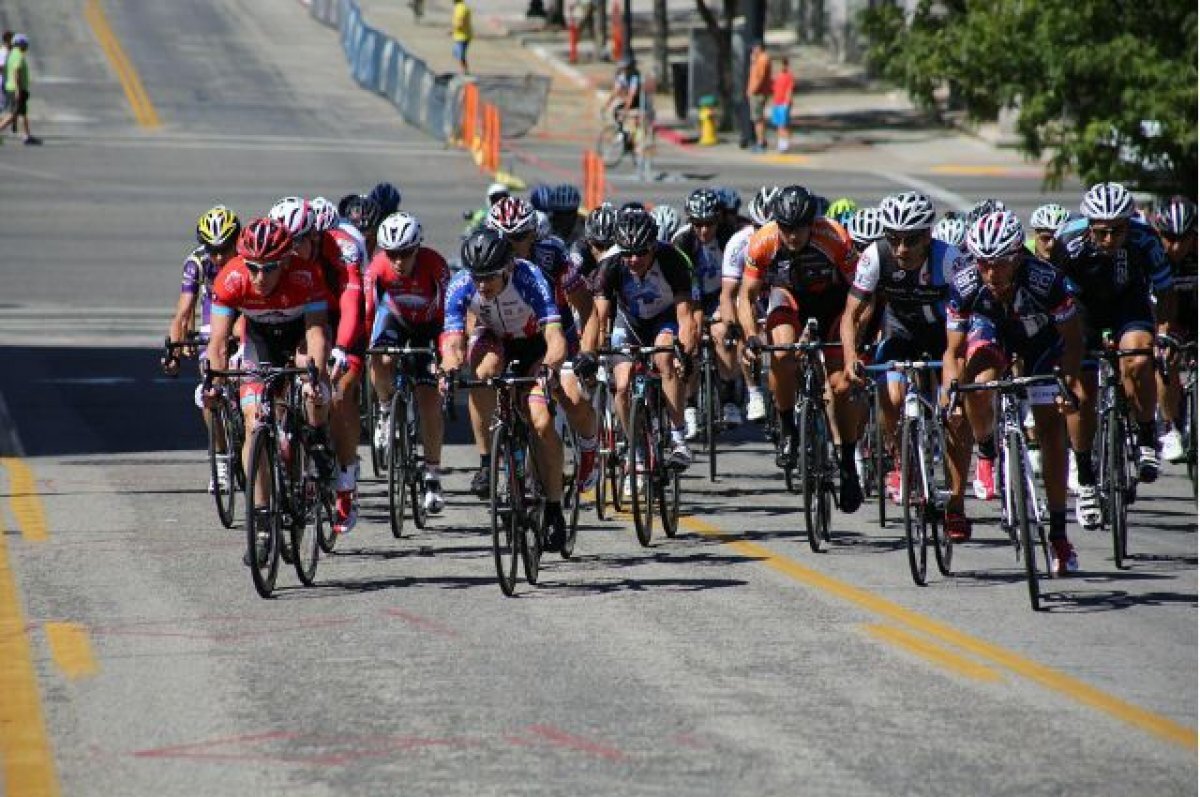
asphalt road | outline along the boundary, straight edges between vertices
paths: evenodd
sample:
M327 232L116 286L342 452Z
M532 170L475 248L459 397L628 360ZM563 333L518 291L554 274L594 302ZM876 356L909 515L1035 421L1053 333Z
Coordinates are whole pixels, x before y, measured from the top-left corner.
M452 430L448 510L425 531L393 540L379 483L365 482L363 522L320 566L317 588L303 589L284 571L277 600L259 600L241 563L242 534L221 529L207 494L201 428L189 401L194 382L159 379L155 361L195 215L219 199L248 216L286 193L342 195L386 177L399 183L437 246L453 247L462 210L477 204L486 181L465 157L404 127L386 104L351 87L334 34L310 21L292 0L104 1L109 20L163 122L155 131L137 128L121 87L74 2L17 0L0 12L0 23L32 33L44 148L0 148L0 391L24 456L4 460L6 531L0 553L0 783L6 794L130 795L255 794L1193 794L1196 787L1196 510L1178 466L1141 494L1134 511L1131 567L1114 569L1107 537L1072 530L1083 568L1075 578L1045 583L1048 611L1030 613L1021 571L996 527L980 522L976 541L955 550L956 575L913 587L897 529L879 530L868 510L837 517L830 553L809 553L796 497L786 494L755 429L731 434L717 485L689 474L680 537L639 548L627 519L585 523L573 561L545 560L542 584L505 600L494 582L483 505L463 492L475 456L460 427ZM1024 211L1041 201L1035 178L926 177L946 196L998 195ZM864 196L892 191L907 177L881 165L875 173L802 172L814 189ZM544 146L524 168L530 178L576 163L566 147ZM720 178L748 189L780 170L719 165ZM617 186L620 196L678 197L686 182ZM672 176L702 169L680 155L662 161ZM994 519L995 507L973 504L974 515Z

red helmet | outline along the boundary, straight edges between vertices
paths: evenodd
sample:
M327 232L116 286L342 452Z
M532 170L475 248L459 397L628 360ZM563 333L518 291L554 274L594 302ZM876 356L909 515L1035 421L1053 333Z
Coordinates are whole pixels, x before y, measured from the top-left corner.
M504 197L491 206L487 221L488 226L506 236L518 235L527 231L535 230L537 226L537 219L533 207L525 200L513 197Z
M283 224L270 218L259 218L248 224L242 232L237 242L237 251L244 259L257 262L271 262L278 261L291 252L293 243L292 236Z

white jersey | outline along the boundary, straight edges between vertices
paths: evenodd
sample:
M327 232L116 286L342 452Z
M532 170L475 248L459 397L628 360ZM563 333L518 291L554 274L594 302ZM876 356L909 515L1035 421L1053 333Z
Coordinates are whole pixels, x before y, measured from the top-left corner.
M722 279L737 282L741 281L745 263L745 258L751 236L756 232L757 228L751 225L747 225L735 233L728 241L724 250L721 273Z

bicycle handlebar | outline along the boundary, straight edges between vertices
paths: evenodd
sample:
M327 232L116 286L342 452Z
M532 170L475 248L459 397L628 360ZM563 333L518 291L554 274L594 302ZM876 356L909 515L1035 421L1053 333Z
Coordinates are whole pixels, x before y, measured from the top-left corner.
M868 373L903 372L915 370L940 370L943 366L943 362L939 360L935 361L892 361L885 363L875 364L864 366L864 371Z
M383 346L370 347L366 350L366 354L414 358L418 356L429 356L437 354L437 350L432 346L426 347L414 347L409 345L401 346L394 346L389 345Z
M949 401L946 411L947 415L952 414L957 408L961 395L965 393L992 391L1008 394L1030 386L1053 384L1057 386L1060 394L1073 409L1079 409L1079 401L1067 385L1061 368L1055 367L1053 374L1046 374L1006 378L979 383L960 384L957 379L952 381L948 391Z

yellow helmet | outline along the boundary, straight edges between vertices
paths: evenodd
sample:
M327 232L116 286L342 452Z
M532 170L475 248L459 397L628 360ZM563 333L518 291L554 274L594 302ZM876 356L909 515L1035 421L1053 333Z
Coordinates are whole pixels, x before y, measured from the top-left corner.
M204 246L218 248L235 239L242 227L236 214L223 205L217 205L207 211L199 217L196 227L197 240Z

